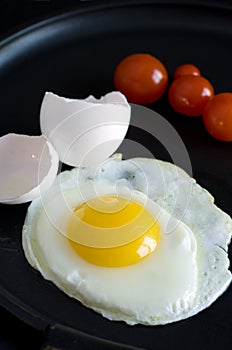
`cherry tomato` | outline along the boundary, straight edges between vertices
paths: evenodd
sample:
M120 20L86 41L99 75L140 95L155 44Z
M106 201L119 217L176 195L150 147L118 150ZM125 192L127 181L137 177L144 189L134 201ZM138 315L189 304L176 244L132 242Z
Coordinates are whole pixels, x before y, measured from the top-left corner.
M216 139L229 142L232 141L232 93L221 93L214 96L212 100L208 103L203 113L203 121L206 128L209 133Z
M168 81L168 74L166 69L162 63L158 59L154 57L149 54L135 54L128 56L121 61L116 68L114 75L114 84L116 89L120 91L126 96L128 100L134 103L143 104L147 104L152 103L158 100L164 93L167 87Z
M214 94L214 90L212 86L207 79L200 76L189 75L180 77L173 81L169 89L168 98L170 104L174 110L181 114L192 117L201 115L206 105Z
M187 75L201 76L200 70L194 65L190 64L183 64L176 68L176 69L174 73L174 79L178 79L176 78Z

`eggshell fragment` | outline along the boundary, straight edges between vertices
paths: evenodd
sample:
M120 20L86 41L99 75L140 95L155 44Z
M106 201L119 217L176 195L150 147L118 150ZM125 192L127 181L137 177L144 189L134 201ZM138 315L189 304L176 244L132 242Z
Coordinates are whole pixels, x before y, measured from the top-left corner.
M1 168L0 177L0 202L8 204L17 204L30 201L39 196L40 193L48 189L52 184L55 179L58 170L59 158L57 153L49 142L45 136L32 136L13 134L8 134L0 138L0 164Z
M99 99L90 96L83 100L64 98L47 91L42 102L40 114L40 124L42 133L47 137L57 151L62 162L72 166L94 166L99 164L115 152L123 140L129 127L131 109L124 95L119 92L112 92L107 94Z

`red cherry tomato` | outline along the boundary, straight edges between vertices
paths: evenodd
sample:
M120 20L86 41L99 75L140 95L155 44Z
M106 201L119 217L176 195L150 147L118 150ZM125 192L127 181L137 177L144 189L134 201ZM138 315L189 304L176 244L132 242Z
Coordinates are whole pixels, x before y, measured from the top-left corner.
M228 141L226 142L232 141L232 93L221 93L214 96L212 100L208 103L203 113L203 121L206 128L209 133L215 138L222 141Z
M148 54L133 54L123 59L116 68L114 75L114 84L116 89L120 91L126 96L128 100L134 103L143 104L147 104L152 103L158 100L164 93L167 87L168 81L168 74L166 69L162 63L156 58Z
M176 69L174 73L174 79L178 79L176 78L187 75L201 76L200 70L194 65L190 64L183 64L176 68Z
M200 76L189 75L180 77L173 81L169 89L168 98L170 104L174 110L181 114L192 117L201 115L206 105L214 94L214 90L212 86L207 79Z

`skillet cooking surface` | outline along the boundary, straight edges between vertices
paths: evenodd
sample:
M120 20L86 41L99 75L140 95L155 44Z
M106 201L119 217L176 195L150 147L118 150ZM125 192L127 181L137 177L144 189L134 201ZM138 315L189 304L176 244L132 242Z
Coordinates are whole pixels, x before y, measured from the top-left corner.
M0 125L1 135L11 132L29 134L39 134L39 110L44 91L52 91L63 96L83 98L90 94L98 96L113 90L112 75L117 63L128 54L139 52L148 52L158 57L166 66L171 76L177 65L187 62L196 64L205 76L209 78L217 92L230 91L232 84L231 58L232 54L232 12L219 7L190 5L156 4L145 0L142 5L134 4L120 5L115 2L101 6L94 5L50 19L28 28L6 40L0 45L0 71L1 93L0 108L1 116ZM1 206L0 241L0 300L1 304L26 322L41 330L56 324L76 330L98 338L87 338L96 344L102 339L112 341L111 346L121 344L150 349L168 349L172 346L178 349L202 349L219 346L224 349L228 346L232 324L232 312L231 287L208 309L189 319L162 327L128 326L120 322L110 322L59 291L53 284L43 279L38 272L34 271L25 260L21 245L21 230L28 204L14 206ZM167 96L151 107L160 113L174 126L186 145L192 164L194 177L215 196L217 205L232 216L231 186L232 166L231 158L232 144L224 144L210 138L203 128L201 119L181 117L173 112L167 104ZM132 127L129 131L128 138L139 141L144 140L144 145L158 158L169 160L169 155L158 143L140 130Z

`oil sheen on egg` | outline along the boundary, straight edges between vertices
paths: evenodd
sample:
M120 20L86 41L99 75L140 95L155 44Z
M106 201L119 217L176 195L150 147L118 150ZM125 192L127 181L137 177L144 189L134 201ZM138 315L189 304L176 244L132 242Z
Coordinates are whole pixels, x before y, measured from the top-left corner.
M229 216L214 205L212 196L182 170L172 164L152 159L138 158L124 161L111 158L100 165L97 170L92 168L77 168L60 174L51 188L45 195L33 201L28 210L23 230L23 246L26 257L31 265L42 273L44 278L50 280L67 294L111 320L119 320L131 325L139 323L147 325L165 324L187 318L207 307L225 291L231 281L227 251L232 231L232 222Z

